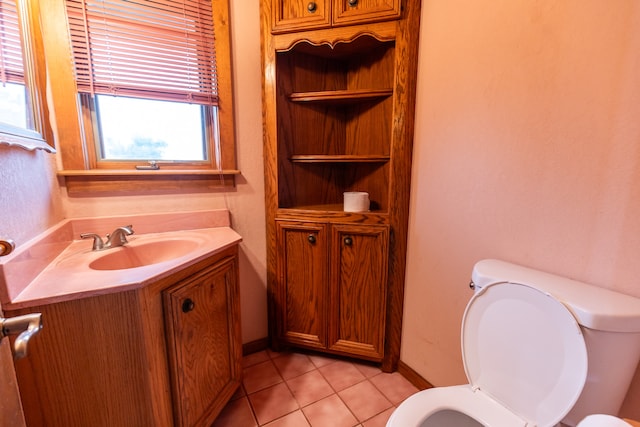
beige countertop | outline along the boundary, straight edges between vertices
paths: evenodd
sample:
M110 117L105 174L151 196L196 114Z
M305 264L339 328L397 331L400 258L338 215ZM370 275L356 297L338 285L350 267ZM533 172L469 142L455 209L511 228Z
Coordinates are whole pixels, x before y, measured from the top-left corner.
M175 273L240 242L242 237L230 227L228 211L220 211L132 216L100 219L84 219L67 222L53 228L0 263L0 296L3 308L12 309L41 305L139 288ZM94 230L103 235L105 230L112 230L114 224L125 225L132 224L135 233L127 237L128 243L124 246L93 252L91 239L81 240L78 234ZM117 261L131 257L131 253L140 255L145 261L122 269Z

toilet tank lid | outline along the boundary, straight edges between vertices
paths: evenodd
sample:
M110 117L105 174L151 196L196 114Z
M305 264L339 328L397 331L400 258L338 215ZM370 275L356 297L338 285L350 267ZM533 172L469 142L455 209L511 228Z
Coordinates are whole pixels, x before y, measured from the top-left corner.
M566 305L582 326L596 330L615 332L640 332L640 298L631 296L570 279L499 260L487 259L475 263L472 274L472 281L478 290L489 284L499 282L509 282L529 285L551 295Z

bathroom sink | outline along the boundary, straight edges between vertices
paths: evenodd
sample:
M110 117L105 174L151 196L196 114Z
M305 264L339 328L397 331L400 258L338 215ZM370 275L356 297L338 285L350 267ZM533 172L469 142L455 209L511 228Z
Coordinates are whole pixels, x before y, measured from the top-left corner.
M90 263L89 267L94 270L117 270L128 269L146 266L168 261L184 256L198 248L199 242L195 240L187 239L172 239L168 240L158 240L132 245L132 244L108 250L101 256Z

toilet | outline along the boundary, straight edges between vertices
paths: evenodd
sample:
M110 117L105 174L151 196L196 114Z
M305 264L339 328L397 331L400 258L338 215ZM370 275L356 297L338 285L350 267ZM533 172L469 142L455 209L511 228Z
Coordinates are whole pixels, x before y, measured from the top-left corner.
M583 283L498 260L482 260L473 267L471 286L475 292L465 310L462 322L462 351L464 367L469 383L464 385L433 388L416 393L401 403L388 420L387 427L509 427L528 426L549 427L558 425L575 426L584 418L589 426L608 426L620 408L640 359L640 299ZM588 418L591 414L605 414Z

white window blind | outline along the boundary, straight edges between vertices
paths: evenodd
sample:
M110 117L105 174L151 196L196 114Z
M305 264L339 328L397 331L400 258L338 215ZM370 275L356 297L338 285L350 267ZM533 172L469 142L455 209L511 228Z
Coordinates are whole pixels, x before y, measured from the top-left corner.
M24 73L19 24L15 0L0 0L0 81L4 84L8 82L17 83L24 83Z
M205 105L217 105L218 100L213 20L211 0L66 0L78 91L82 93L119 95L150 99L190 102Z

